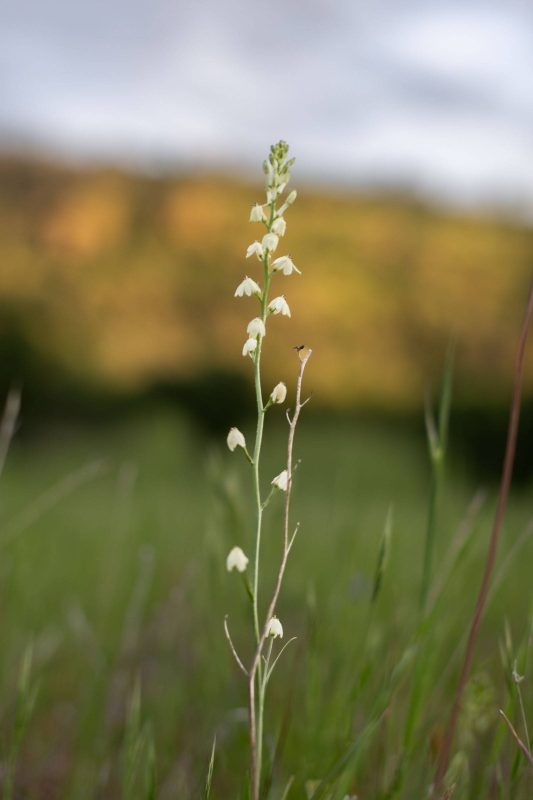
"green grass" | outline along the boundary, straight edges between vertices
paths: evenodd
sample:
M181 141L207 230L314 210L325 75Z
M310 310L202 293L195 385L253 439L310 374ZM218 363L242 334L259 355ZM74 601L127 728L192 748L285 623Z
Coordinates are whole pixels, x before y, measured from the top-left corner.
M38 692L18 756L14 798L194 798L204 796L214 736L216 743L210 798L216 800L246 797L247 757L246 686L228 651L221 623L228 612L236 646L249 655L249 604L238 575L225 573L225 555L235 543L251 553L250 468L220 443L207 442L171 413L154 410L152 415L90 430L62 428L28 442L15 442L0 484L0 680L2 764L6 764L16 733L18 677L29 643L34 647L29 692ZM477 592L496 495L491 486L427 627L417 634L430 477L422 420L419 436L388 426L313 418L303 412L294 455L302 459L296 476L293 519L301 521L278 611L287 636L297 636L272 680L266 722L266 761L273 764L270 798L278 800L293 777L286 799L311 797L341 800L347 793L374 800L423 798L433 775L435 753L449 712L467 626ZM524 764L497 713L502 706L520 728L510 669L516 655L520 673L527 672L525 645L530 615L533 536L514 555L489 605L455 748L456 800L487 798L526 800L532 790ZM435 530L431 592L445 576L446 553L478 487L454 452L452 417L450 452ZM502 564L532 519L531 486L513 494L498 562ZM265 577L273 579L281 538L281 503L270 503L265 530ZM277 474L284 467L285 433L281 411L279 427L265 440L264 476ZM389 507L393 516L390 549L375 602L371 602L383 531ZM423 653L424 672L409 744L405 735L417 653ZM529 718L533 720L529 672L523 687ZM157 790L153 791L153 748Z

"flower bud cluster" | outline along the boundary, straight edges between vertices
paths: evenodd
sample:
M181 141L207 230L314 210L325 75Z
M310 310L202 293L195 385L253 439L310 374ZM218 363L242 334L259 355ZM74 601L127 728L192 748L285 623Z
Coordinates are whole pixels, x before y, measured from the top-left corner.
M265 229L263 236L255 240L247 247L246 258L256 257L263 267L264 284L263 288L252 278L246 276L235 290L234 297L257 297L261 306L261 315L253 319L246 328L248 336L242 348L242 356L250 356L255 362L260 356L262 340L266 334L266 322L269 315L291 316L290 308L283 294L268 302L268 288L275 273L288 277L295 273L301 274L289 255L283 255L273 259L273 255L278 249L281 238L285 235L287 224L283 214L295 202L297 194L295 190L291 191L280 205L278 204L290 180L290 172L294 159L288 157L288 145L283 140L271 147L269 158L262 164L266 179L266 204L255 203L250 210L249 221L253 223L261 223Z

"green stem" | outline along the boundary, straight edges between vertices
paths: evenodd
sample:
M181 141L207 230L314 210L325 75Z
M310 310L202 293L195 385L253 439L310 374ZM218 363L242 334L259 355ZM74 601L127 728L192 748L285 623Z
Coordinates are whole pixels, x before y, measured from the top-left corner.
M254 488L257 508L257 513L254 568L253 585L253 605L254 627L257 644L259 642L260 634L258 610L258 596L260 549L261 539L263 506L261 497L259 473L259 465L264 423L264 416L260 374L261 339L258 344L255 360L255 384L258 416L253 461Z
M258 342L254 363L255 367L254 375L257 409L257 422L256 435L253 459L254 487L257 511L253 587L253 607L254 627L256 642L259 643L260 635L258 604L259 574L263 506L260 487L259 466L264 424L264 417L266 408L263 403L261 383L260 365L262 344L261 337ZM270 281L269 266L269 255L268 250L263 259L264 286L261 298L261 318L265 323L267 314L268 293ZM270 216L266 228L270 232L274 218L274 202L270 207Z
M439 451L433 454L431 459L432 465L430 495L424 557L420 599L420 610L422 617L425 613L432 574L433 557L437 520L438 503L441 490L443 475L443 458L439 448Z
M260 367L262 344L263 339L259 338L254 360L254 378L257 408L257 422L253 461L253 478L257 512L252 602L253 608L253 619L256 642L259 647L261 637L258 603L260 555L262 524L264 506L261 497L259 466L264 426L264 419L266 408L263 402ZM255 784L252 788L253 797L258 797L260 779L262 771L263 716L266 682L260 662L257 671L257 684L259 688L256 735L256 757ZM270 259L270 254L267 250L264 256L263 261L264 286L261 296L261 319L265 324L268 311L268 294L271 276L269 271ZM270 215L265 229L270 233L275 216L275 201L270 204Z
M270 641L263 672L259 680L260 681L259 700L257 734L257 752L258 774L258 780L260 783L261 773L263 742L263 730L264 712L266 689L268 678L269 667L273 644L273 638Z

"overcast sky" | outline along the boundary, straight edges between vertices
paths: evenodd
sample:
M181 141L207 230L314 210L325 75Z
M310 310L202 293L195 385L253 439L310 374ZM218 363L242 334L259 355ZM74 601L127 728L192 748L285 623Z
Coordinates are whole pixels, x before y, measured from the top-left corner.
M283 136L292 145L300 174L334 180L399 184L462 200L521 202L533 207L533 0L260 0L4 0L0 17L0 142L45 148L64 156L124 161L143 167L167 163L191 166L206 164L258 164L271 142Z

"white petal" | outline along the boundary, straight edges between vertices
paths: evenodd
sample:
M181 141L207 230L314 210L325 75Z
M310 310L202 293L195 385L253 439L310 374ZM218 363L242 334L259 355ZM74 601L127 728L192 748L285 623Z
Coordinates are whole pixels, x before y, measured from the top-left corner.
M263 337L266 335L266 331L264 323L262 319L257 317L250 321L247 327L247 332L250 338Z
M246 254L246 258L248 258L255 254L257 255L258 259L262 258L264 254L263 252L263 248L260 242L255 241L250 245L248 246Z
M263 208L260 204L256 204L251 208L249 220L251 222L266 222L266 217Z
M262 242L262 246L264 250L269 250L270 252L274 252L278 245L279 240L278 236L274 233L267 233L263 238Z
M269 304L268 309L270 313L275 315L280 314L290 317L291 315L290 309L283 295L273 299Z
M227 444L229 449L233 452L236 448L238 446L245 448L246 445L244 436L238 428L234 427L230 429L227 438Z
M288 481L288 474L287 470L284 470L272 480L271 483L273 485L277 488L282 491L287 491Z
M292 260L289 256L281 256L276 259L272 262L271 267L272 272L281 271L287 276L291 275L293 271L298 272L296 273L301 274L300 270L297 268Z
M252 279L246 276L244 280L240 283L235 292L234 296L237 297L256 295L260 296L261 292L260 286Z
M283 638L283 628L281 623L279 619L274 615L270 620L268 624L267 631L267 636L274 638L278 637Z
M242 354L243 356L247 356L255 351L257 347L257 338L248 338L243 347Z
M283 217L279 217L272 223L272 231L279 236L284 236L286 229L286 223Z
M287 394L287 390L286 386L282 381L275 386L270 395L272 402L276 404L280 404L284 402L286 398Z
M249 562L248 558L240 547L234 547L227 556L226 563L226 567L228 571L232 571L234 569L241 573L245 571Z

